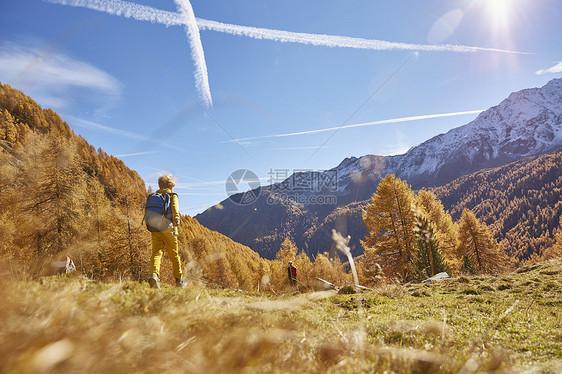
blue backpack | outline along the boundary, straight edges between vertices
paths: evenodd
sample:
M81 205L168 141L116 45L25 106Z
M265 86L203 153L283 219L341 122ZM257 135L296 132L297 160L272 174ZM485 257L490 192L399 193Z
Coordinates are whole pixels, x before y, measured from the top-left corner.
M170 206L170 195L167 193L160 193L156 192L150 194L147 199L145 206L145 214L144 219L147 229L151 232L163 232L170 228L172 224L172 214Z

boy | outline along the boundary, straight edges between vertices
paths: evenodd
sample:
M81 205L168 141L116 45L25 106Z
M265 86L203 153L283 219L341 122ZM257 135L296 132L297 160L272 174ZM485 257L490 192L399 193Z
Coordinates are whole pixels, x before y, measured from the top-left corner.
M171 224L169 228L162 232L151 232L152 240L152 245L151 268L152 275L149 279L149 283L152 288L160 288L160 283L159 274L162 255L165 246L169 257L172 263L173 271L176 282L176 286L182 288L186 287L186 281L182 278L181 261L179 254L178 241L177 237L178 233L178 227L180 224L179 203L177 194L172 192L175 186L175 178L171 175L163 175L158 180L159 189L157 193L164 193L168 194L170 198L171 220Z

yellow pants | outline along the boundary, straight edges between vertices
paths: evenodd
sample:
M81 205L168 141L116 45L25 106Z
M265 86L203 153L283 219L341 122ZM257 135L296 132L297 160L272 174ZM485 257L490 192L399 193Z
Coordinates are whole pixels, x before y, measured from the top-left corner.
M180 279L182 278L181 263L178 246L178 240L175 234L175 228L171 228L164 232L152 232L152 255L151 259L152 261L151 272L159 275L164 246L167 250L168 256L172 263L173 272L175 278Z

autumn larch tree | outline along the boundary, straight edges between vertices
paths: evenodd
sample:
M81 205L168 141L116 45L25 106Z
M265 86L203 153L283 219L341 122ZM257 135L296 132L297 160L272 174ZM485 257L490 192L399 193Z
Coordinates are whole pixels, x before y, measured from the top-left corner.
M541 259L545 260L562 257L562 215L560 219L560 224L556 235L555 236L555 242L553 246L545 251Z
M295 261L298 250L297 248L290 238L285 238L281 245L281 247L276 256L276 259L287 265L289 261Z
M439 244L439 247L444 258L445 258L450 269L456 274L460 266L460 259L457 255L458 243L458 235L457 228L453 222L451 215L445 211L443 204L437 198L433 192L422 189L417 194L416 201L416 205L429 220L434 233L434 237Z
M312 289L314 285L315 280L313 276L313 264L308 256L305 252L301 250L297 256L296 255L295 263L298 273L298 280L301 286L303 286L307 289Z
M29 179L34 187L28 191L27 211L34 215L34 233L37 255L50 255L57 254L66 249L79 231L78 226L82 217L80 193L84 190L84 182L79 160L76 156L75 149L72 143L67 139L58 134L49 134L41 138L37 135L34 144L38 153L28 155L33 159L28 162L29 168L26 172L30 174Z
M323 279L328 281L332 283L336 282L337 275L332 262L328 256L327 252L317 254L314 263L314 277Z
M484 224L480 223L472 211L464 209L459 224L459 254L462 256L467 256L472 262L479 273L494 273L502 270L506 268L508 264L508 259L506 255L500 251L498 243L493 237L488 227Z
M298 250L297 248L290 238L285 238L281 245L281 247L277 253L276 258L272 263L270 268L271 272L270 287L276 292L286 290L289 285L287 269L289 260L295 262Z
M366 249L365 255L374 257L365 262L378 262L388 277L396 277L405 280L411 278L411 272L409 265L414 247L414 215L411 208L414 202L414 196L409 185L397 178L392 173L381 180L376 192L373 196L370 203L363 213L363 219L368 230L368 234L362 244Z

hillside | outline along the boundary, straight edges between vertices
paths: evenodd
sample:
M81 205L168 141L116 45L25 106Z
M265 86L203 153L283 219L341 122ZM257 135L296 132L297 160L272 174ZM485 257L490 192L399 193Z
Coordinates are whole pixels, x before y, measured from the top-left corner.
M253 206L242 206L223 201L221 210L211 208L195 217L205 226L229 236L253 249L265 257L272 258L286 236L312 256L332 249L330 230L337 227L352 236L352 246L356 254L362 251L358 242L366 234L359 220L364 200L368 200L376 190L379 182L383 176L392 173L406 181L415 189L437 187L451 182L456 178L470 174L486 168L499 167L524 158L552 152L562 146L562 79L554 79L542 87L522 90L513 93L499 104L483 112L472 122L430 139L401 155L384 157L372 155L346 158L338 166L326 171L295 173L281 183L261 188L262 195ZM322 203L298 204L290 200L318 201L319 197L324 198ZM531 237L541 234L545 230L541 227L532 231ZM237 230L240 222L244 223L245 230ZM302 191L303 182L311 187ZM537 247L527 253L541 251ZM250 214L255 207L259 214ZM551 226L547 237L552 237ZM446 208L453 209L450 201Z
M322 372L345 373L369 372L418 373L558 373L562 370L562 330L560 324L562 300L562 263L558 260L523 267L516 272L494 277L462 277L429 284L389 285L357 295L337 295L334 291L278 296L194 287L182 290L167 286L157 291L137 282L99 283L77 277L50 277L42 282L10 282L0 289L2 320L0 326L0 361L4 373L73 372L103 373L174 372L196 373L285 372L314 373Z
M12 276L30 276L50 271L50 262L69 256L74 259L77 266L95 278L116 277L127 274L138 279L146 265L146 255L143 251L149 242L139 224L142 219L142 206L146 197L144 181L120 160L94 148L81 137L76 135L57 113L49 109L43 109L25 94L6 85L0 84L0 198L0 235L3 239L0 245L0 263L3 269L8 268Z
M148 275L151 246L149 233L142 224L146 194L145 183L135 171L129 169L121 160L93 147L73 132L57 113L49 109L43 109L25 94L0 83L0 219L0 271L15 278L28 278L52 272L51 264L70 255L80 272L93 279L111 280L127 278L144 281ZM269 264L250 249L202 226L194 219L184 216L180 233L180 252L189 270L196 275L199 283L215 287L254 289L264 273L269 272ZM163 261L161 279L169 282L173 280L170 263Z
M444 186L433 190L455 219L459 218L463 209L467 208L473 211L483 222L487 223L507 254L518 262L539 256L554 243L554 231L558 228L562 211L562 149L556 152L538 157L528 158L502 167L475 173L458 179Z

